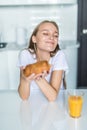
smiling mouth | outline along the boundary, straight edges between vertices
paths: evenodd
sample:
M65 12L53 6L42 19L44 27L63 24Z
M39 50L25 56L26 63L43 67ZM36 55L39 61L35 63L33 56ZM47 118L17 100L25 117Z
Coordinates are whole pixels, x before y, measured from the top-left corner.
M45 42L50 45L54 45L54 42Z

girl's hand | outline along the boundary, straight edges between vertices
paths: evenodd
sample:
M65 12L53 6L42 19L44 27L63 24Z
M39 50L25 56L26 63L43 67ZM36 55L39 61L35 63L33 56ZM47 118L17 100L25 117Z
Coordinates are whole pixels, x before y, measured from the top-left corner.
M35 79L35 74L34 73L27 77L23 74L23 69L25 69L25 67L21 67L20 70L21 72L21 76L27 81L31 81Z
M34 73L27 77L25 77L23 73L23 69L25 69L25 67L22 67L20 68L22 76L25 80L29 81L36 80L40 80L38 79L46 77L49 72L45 71L41 72L43 73L37 74Z
M35 76L35 80L39 80L41 78L45 78L47 76L48 72L46 71L41 72L43 73L38 74Z

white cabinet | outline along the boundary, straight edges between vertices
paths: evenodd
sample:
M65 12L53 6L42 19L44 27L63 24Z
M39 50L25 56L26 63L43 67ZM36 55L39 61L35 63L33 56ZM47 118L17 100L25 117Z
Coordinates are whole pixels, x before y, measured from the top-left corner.
M10 51L6 51L0 52L0 89L15 89L17 90L18 88L20 75L20 71L18 67L17 68L17 63L19 52L19 50L8 50ZM78 87L76 86L77 82L77 56L78 48L74 47L70 48L68 48L63 50L66 56L68 62L69 68L69 73L66 75L67 89L69 88L70 89Z
M74 47L70 48L68 48L64 50L64 52L66 56L69 67L69 71L67 75L66 76L67 89L76 89L77 87L77 60L78 56L77 58L78 48Z
M8 59L7 52L2 51L4 52L0 51L0 89L8 89L9 87L9 76L8 63Z
M9 89L17 89L18 88L19 80L19 76L20 78L19 73L19 68L17 66L17 62L18 58L19 50L11 51L11 50L7 52L8 58L8 63L9 77Z
M20 50L15 50L17 51L1 51L0 54L0 89L17 89L18 87L20 75L19 77L19 68L17 66L17 62L19 51Z
M10 50L6 51L0 52L0 89L15 89L17 90L18 88L20 75L20 71L18 67L17 68L17 63L19 52L21 50ZM69 72L66 76L67 86L67 88L76 88L77 86L76 87L77 81L77 56L78 48L76 47L72 47L70 48L71 47L64 49L63 50L66 56L68 62L69 68Z
M77 60L78 46L73 46L75 47L71 46L73 47L67 47L67 48L63 50L66 56L68 62L69 68L69 72L66 76L67 86L67 88L71 89L70 88L72 89L78 87L76 86L77 84ZM19 50L11 51L11 50L7 52L8 58L8 62L9 78L9 89L16 89L18 88L20 75L19 68L17 67L17 63L19 52Z

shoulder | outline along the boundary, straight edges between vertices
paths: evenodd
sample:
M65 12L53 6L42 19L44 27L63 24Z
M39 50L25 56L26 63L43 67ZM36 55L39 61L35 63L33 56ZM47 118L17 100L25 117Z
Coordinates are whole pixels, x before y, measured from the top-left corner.
M61 50L60 50L55 54L58 55L63 55L64 56L65 55L63 51Z
M66 70L64 71L68 70L68 66L67 59L64 52L61 50L60 49L52 59L51 63L53 66L53 70Z
M28 58L33 58L33 54L27 49L24 49L20 51L19 56L19 57Z
M19 54L22 55L29 55L31 53L27 50L29 49L25 49L21 50Z
M53 58L54 60L58 59L62 59L65 58L65 55L63 51L61 50L59 50Z
M21 50L19 54L18 61L18 66L26 66L28 64L32 64L35 60L35 59L32 54L31 52L30 54L30 51L26 49L22 50Z

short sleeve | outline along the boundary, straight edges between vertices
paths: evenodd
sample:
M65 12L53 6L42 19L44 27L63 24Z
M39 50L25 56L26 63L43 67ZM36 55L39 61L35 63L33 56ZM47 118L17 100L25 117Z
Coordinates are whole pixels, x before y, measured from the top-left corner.
M19 53L17 65L18 67L25 66L31 63L32 59L32 58L29 51L27 50L23 50Z
M52 61L53 66L53 70L63 70L67 73L69 70L69 69L66 57L64 53L62 52L64 51L59 50L58 52L53 59L53 63Z

